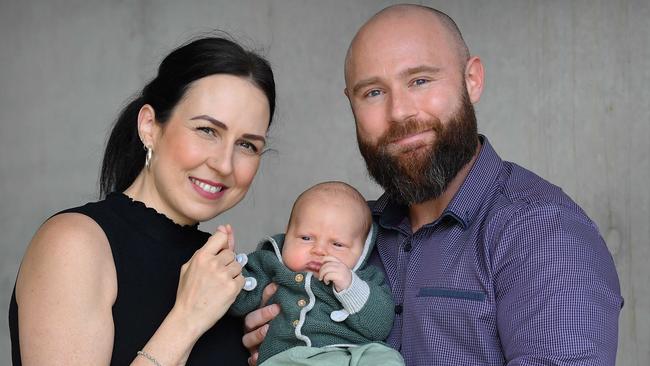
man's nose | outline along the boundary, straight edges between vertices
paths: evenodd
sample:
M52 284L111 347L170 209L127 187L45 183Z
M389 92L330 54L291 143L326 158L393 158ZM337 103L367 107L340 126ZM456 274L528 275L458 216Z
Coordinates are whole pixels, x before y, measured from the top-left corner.
M416 103L409 91L408 88L398 89L393 89L389 95L388 105L390 117L392 122L402 122L407 120L416 116L418 112Z

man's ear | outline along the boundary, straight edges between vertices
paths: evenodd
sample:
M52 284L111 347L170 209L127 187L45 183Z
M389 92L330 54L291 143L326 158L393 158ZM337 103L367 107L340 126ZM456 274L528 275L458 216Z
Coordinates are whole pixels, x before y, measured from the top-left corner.
M138 133L141 140L144 146L154 149L154 147L159 126L156 122L155 117L155 112L152 106L145 104L141 108L138 114Z
M479 57L473 56L467 61L464 74L466 87L471 103L477 103L480 99L483 90L484 82L484 69L481 61Z

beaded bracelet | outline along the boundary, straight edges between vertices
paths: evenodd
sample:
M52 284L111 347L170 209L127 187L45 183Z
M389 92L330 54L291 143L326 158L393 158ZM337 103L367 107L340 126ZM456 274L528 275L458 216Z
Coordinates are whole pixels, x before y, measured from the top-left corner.
M137 352L137 355L140 356L144 357L150 361L152 363L157 366L162 366L154 357L142 350L141 350Z

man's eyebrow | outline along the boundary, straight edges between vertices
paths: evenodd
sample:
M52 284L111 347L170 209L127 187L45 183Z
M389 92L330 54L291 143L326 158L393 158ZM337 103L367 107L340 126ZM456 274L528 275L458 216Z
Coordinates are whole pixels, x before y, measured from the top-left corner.
M422 65L414 67L408 68L401 72L399 74L400 77L406 77L414 74L423 73L429 73L434 74L438 73L442 70L441 68L427 65Z
M205 120L224 130L228 131L228 126L222 122L210 116L206 115L200 115L191 118L190 120ZM253 134L246 133L241 136L247 139L260 141L265 144L266 140L264 136Z
M379 82L379 78L377 77L372 77L360 81L355 84L352 89L352 94L355 95L361 89L373 84L375 84Z

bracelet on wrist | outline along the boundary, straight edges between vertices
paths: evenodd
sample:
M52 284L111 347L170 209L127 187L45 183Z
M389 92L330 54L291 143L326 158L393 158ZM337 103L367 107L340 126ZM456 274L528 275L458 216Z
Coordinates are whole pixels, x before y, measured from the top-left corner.
M147 359L152 363L157 366L162 366L155 358L143 350L141 350L137 352L138 357L139 356L141 356Z

